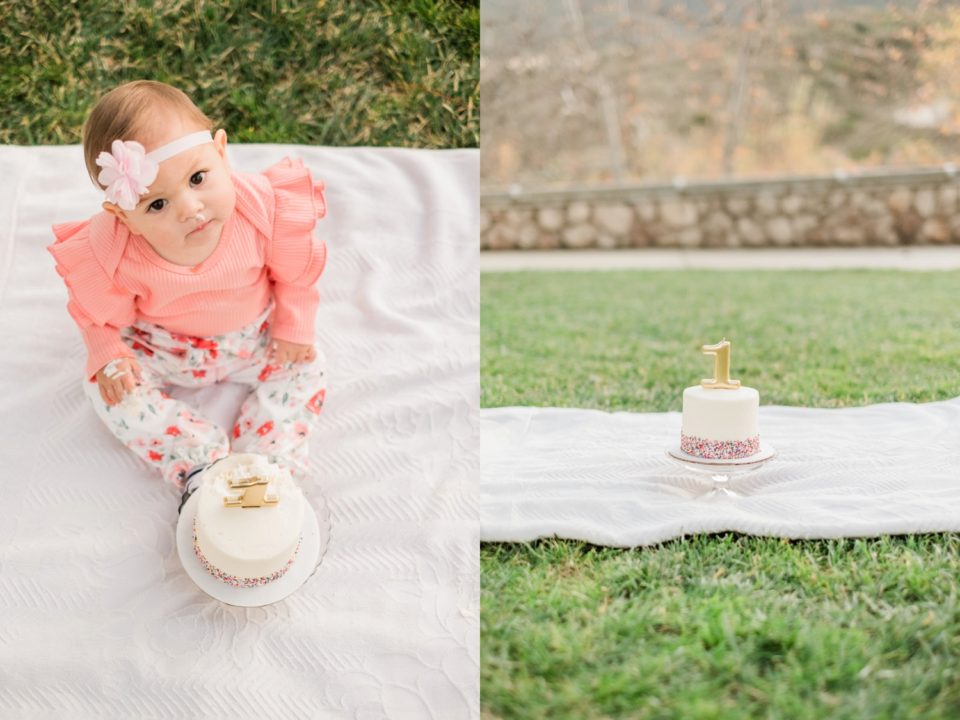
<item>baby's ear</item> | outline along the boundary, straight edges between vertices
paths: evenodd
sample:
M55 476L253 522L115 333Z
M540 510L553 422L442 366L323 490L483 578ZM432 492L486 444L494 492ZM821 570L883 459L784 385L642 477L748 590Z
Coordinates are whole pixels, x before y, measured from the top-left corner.
M105 200L102 204L102 209L118 218L123 224L129 228L125 211L115 204Z
M229 162L226 154L227 138L227 133L223 128L217 130L214 136L214 143L217 151L229 168Z

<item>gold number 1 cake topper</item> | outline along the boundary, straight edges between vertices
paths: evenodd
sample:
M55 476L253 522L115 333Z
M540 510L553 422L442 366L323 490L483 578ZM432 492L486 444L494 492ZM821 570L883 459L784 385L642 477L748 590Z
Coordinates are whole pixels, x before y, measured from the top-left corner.
M704 388L715 389L736 389L740 387L740 381L730 379L730 353L731 343L724 338L721 342L714 345L703 345L702 350L703 354L714 355L714 377L709 379L702 379L701 384Z
M224 496L224 503L225 507L249 508L255 508L267 505L275 505L279 502L276 495L267 496L269 481L258 476L239 479L231 479L229 484L230 490L240 490L240 495Z

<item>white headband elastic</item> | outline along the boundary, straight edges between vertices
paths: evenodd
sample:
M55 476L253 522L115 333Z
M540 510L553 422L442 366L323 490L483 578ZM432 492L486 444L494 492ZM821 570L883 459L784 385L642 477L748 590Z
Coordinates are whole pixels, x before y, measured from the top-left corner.
M209 142L213 142L213 135L207 130L192 133L181 137L167 144L148 153L146 157L152 160L158 164L184 151L199 145Z

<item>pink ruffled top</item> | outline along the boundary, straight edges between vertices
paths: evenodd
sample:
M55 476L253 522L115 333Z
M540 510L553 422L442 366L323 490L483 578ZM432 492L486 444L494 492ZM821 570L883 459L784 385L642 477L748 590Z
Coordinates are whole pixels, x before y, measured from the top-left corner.
M120 339L120 329L142 320L161 326L174 333L201 337L225 334L252 322L274 297L276 304L272 328L272 337L304 345L314 341L314 320L320 297L315 284L325 265L326 245L312 234L317 219L325 216L324 188L300 162L286 158L261 174L234 173L237 207L225 224L215 252L195 267L177 265L161 258L141 236L132 234L116 217L103 211L89 220L54 225L55 243L48 248L69 291L68 310L80 329L88 350L86 371L89 378L113 359L133 356L132 350Z

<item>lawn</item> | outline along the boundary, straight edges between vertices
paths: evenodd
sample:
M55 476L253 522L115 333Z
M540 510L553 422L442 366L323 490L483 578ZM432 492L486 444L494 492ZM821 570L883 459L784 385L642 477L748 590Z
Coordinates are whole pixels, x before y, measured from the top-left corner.
M479 0L455 2L435 0L296 2L280 0L241 3L224 0L59 3L44 0L5 3L0 29L0 89L5 111L0 118L0 144L67 144L80 142L80 129L86 114L99 95L125 81L146 78L167 82L181 88L236 142L276 142L321 145L368 145L438 148L479 146Z
M960 716L960 540L952 534L830 541L790 541L727 534L691 537L635 550L599 548L581 542L549 540L528 544L484 544L481 549L482 704L485 718L947 718ZM960 396L960 315L954 312L960 273L860 272L682 272L486 274L481 278L482 406L542 405L640 411L679 410L681 390L713 369L698 347L725 336L733 342L732 375L760 390L762 403L835 407L896 400L924 402Z

